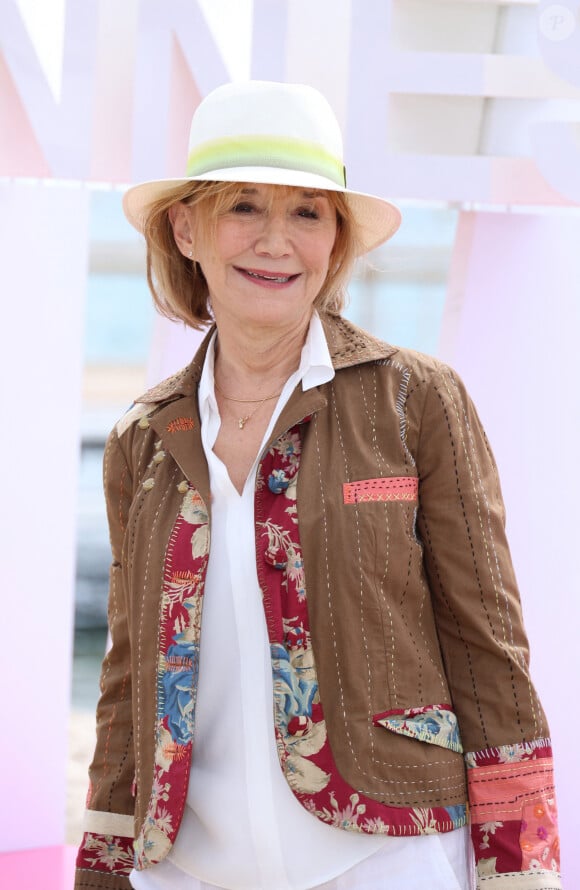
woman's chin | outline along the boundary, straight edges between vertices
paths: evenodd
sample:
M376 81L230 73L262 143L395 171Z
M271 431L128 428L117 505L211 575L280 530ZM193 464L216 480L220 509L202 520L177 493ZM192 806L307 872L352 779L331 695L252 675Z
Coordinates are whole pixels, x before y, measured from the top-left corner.
M268 300L257 300L254 306L244 305L244 311L231 316L231 323L246 331L253 328L285 331L295 329L305 328L310 320L314 308L312 304L305 306L292 305L288 301L270 299ZM225 319L216 313L216 318L218 330Z

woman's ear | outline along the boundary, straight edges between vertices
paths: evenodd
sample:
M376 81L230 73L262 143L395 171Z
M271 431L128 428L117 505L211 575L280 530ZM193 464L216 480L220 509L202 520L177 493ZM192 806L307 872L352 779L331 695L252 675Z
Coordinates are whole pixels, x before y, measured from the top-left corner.
M173 231L174 239L179 250L185 257L192 258L193 254L193 228L192 209L182 202L178 202L170 207L168 213L169 218Z

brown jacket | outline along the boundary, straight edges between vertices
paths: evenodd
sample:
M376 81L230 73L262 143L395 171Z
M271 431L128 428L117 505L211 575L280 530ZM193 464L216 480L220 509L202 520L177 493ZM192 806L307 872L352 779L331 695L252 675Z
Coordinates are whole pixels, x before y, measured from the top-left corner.
M546 721L529 676L527 647L517 589L504 531L504 512L494 460L473 406L455 372L433 359L381 343L342 319L323 318L336 377L313 391L295 390L276 425L271 442L298 425L302 440L297 503L314 659L328 737L338 775L354 792L388 807L426 812L438 807L462 808L467 800L466 760L470 777L472 814L485 806L477 825L486 824L502 802L502 789L488 795L484 806L479 788L489 788L491 765L514 760L550 763ZM134 834L141 868L165 857L180 821L187 771L165 787L167 808L174 814L170 833L151 814L167 744L158 732L160 677L170 659L164 643L162 591L167 589L168 555L185 491L212 528L208 473L200 437L197 392L206 347L204 343L191 365L143 396L114 429L106 447L104 471L113 558L109 615L113 646L104 663L96 750L92 768L85 839L79 857L76 888L127 888ZM457 719L464 753L415 731L414 713L447 702ZM525 802L554 798L550 775L544 768L545 779L511 809L524 826ZM481 852L481 874L529 871L529 863L504 865ZM554 860L549 860L526 888L558 888ZM192 708L195 702L196 672L190 665ZM392 494L402 484L405 495ZM510 887L507 873L501 887Z

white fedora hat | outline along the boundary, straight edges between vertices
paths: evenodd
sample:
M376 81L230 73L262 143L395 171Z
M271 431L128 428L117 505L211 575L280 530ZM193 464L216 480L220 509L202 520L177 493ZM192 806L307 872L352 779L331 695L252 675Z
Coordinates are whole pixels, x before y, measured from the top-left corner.
M259 81L225 84L210 93L199 105L192 119L186 175L182 178L150 181L132 187L124 194L123 207L129 222L142 232L149 207L171 189L187 182L203 180L264 183L339 191L345 194L356 222L360 254L368 252L391 237L399 227L401 219L399 209L381 198L347 189L341 131L328 101L315 89L306 85Z

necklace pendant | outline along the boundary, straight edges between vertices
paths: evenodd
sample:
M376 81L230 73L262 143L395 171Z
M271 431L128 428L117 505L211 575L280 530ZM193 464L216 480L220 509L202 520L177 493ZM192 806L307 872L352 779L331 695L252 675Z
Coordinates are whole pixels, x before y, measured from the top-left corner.
M249 418L249 415L244 417L240 417L238 421L238 425L240 430L243 430L245 425Z

